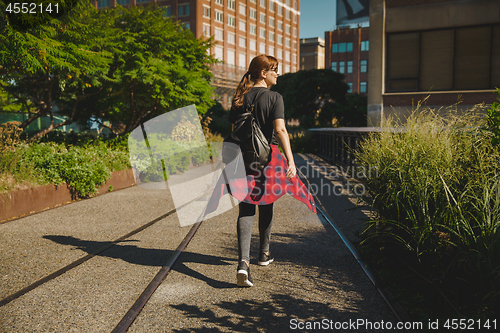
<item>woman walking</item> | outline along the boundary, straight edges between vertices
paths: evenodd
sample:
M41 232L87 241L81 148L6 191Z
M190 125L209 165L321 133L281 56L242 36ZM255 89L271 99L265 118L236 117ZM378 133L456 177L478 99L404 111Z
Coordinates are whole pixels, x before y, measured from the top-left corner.
M260 253L257 265L266 266L274 261L269 248L270 239L273 220L273 203L286 193L307 204L312 211L316 212L313 197L297 176L297 172L285 123L283 98L279 93L268 90L271 86L276 85L278 76L278 62L276 58L266 55L259 55L252 59L248 69L238 86L233 97L229 120L234 124L240 114L245 113L245 105L254 105L253 113L256 120L272 149L271 160L262 172L258 171L248 171L245 179L232 179L222 184L222 176L211 198L219 198L226 193L230 193L234 197L240 201L237 225L238 250L239 262L237 269L237 285L241 287L250 287L254 285L250 273L250 245L256 206L259 206L259 219ZM209 203L207 211L214 211L219 203L215 202L215 206ZM284 150L285 158L280 152L278 145ZM244 191L240 189L246 187Z

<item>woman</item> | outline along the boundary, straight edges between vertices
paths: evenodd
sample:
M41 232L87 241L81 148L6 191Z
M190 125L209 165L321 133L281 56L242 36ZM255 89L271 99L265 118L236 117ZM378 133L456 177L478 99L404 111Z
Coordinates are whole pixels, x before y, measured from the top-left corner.
M273 204L278 198L287 193L308 204L309 208L315 212L314 200L296 174L296 168L284 119L284 105L282 97L279 93L268 90L277 83L278 73L278 62L276 58L266 55L260 55L252 59L247 72L243 77L233 97L229 120L234 124L239 114L244 112L244 103L255 103L254 115L272 149L272 156L268 166L261 173L247 174L247 182L248 190L243 197L234 191L229 192L240 201L237 225L239 263L237 270L237 285L243 287L249 287L253 286L249 265L250 261L250 244L256 204L259 208L259 218L260 252L258 264L265 267L274 261L269 249L270 238L273 218ZM278 149L278 143L286 156L286 162Z

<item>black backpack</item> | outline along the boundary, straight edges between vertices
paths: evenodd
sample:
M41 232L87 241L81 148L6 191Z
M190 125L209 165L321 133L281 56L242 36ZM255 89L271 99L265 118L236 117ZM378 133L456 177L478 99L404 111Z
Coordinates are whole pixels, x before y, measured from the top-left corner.
M235 126L231 134L224 140L222 152L223 163L228 164L236 158L239 150L241 151L246 171L262 171L268 164L271 158L271 148L267 140L255 118L254 113L256 103L259 98L266 90L262 89L254 98L251 103L247 103L245 96L243 105L245 112L240 114L234 124Z

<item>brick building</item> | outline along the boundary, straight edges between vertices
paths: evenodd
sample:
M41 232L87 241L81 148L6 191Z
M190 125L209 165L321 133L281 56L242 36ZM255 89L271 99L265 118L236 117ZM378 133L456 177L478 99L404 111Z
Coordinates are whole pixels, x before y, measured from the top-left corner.
M117 3L122 6L155 4L165 9L165 16L178 20L191 30L197 38L204 36L214 36L216 44L211 50L211 54L220 60L224 60L224 64L215 65L212 69L214 76L213 83L218 100L227 108L230 106L232 95L253 56L261 54L267 54L276 57L280 64L280 73L296 72L299 68L299 42L300 0L98 0L92 0L98 8L114 7Z
M324 39L317 37L313 38L306 38L300 39L300 70L319 69L323 69L325 65L325 43Z
M484 102L488 104L495 101L494 88L500 86L500 1L496 0L371 0L370 5L370 37L368 105L368 123L376 125L380 123L380 117L395 114L404 118L417 103L427 98L426 105L437 109L455 104L461 99L458 110L462 112L474 105Z
M369 27L352 28L348 27L340 27L334 31L325 31L325 68L329 68L345 75L345 82L350 86L350 92L365 94L367 93L368 81Z

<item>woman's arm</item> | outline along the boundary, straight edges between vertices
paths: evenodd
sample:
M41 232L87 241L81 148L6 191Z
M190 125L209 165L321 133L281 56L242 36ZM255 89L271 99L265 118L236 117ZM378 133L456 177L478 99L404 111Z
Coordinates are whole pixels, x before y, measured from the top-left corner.
M283 149L286 158L288 162L289 167L286 173L287 178L291 179L291 178L295 177L296 173L296 167L294 161L292 152L288 133L286 129L285 120L283 119L274 119L273 124L277 139L281 148Z

